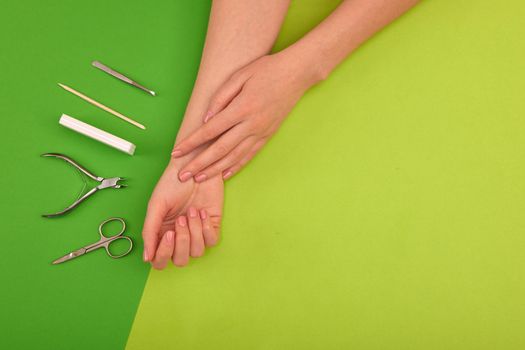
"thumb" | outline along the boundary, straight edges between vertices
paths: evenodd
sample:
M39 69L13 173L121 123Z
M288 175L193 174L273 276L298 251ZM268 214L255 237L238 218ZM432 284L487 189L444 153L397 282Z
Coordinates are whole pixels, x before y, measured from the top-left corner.
M214 116L218 113L225 109L234 98L239 94L248 78L247 74L245 74L243 70L241 70L231 76L218 90L211 99L208 110L204 118L204 123L206 123Z

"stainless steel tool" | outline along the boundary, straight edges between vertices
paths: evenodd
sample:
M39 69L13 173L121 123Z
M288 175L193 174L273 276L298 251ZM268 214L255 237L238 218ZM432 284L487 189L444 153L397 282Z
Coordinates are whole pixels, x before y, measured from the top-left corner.
M44 157L53 157L61 159L65 161L71 165L75 168L80 172L88 177L93 180L100 183L84 194L80 196L77 200L70 205L64 209L55 213L49 214L44 214L41 216L49 218L59 216L67 213L77 207L81 203L96 192L103 189L110 188L123 188L127 186L118 182L125 179L120 177L106 178L100 177L93 174L81 165L76 162L72 159L62 154L56 153L47 153L41 155Z
M105 65L99 61L93 61L92 64L95 67L119 79L148 93L153 96L156 96L156 93L153 91L136 82L120 73L116 71Z
M91 252L100 248L105 248L106 251L109 257L116 259L116 258L120 258L128 254L132 250L133 246L133 241L129 237L122 235L125 231L126 227L125 221L121 218L114 217L106 220L102 222L99 226L99 231L100 239L94 243L71 252L52 262L54 265L62 263L78 257ZM110 250L110 246L113 242L123 239L129 241L129 248L125 251L120 254L113 254ZM107 224L113 221L117 221L121 223L121 230L117 234L113 235L105 235L103 231L103 227Z

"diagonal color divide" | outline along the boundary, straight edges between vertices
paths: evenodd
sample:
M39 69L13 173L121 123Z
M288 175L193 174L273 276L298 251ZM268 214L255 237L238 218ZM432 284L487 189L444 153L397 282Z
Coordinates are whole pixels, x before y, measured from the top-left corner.
M523 19L525 4L515 0L503 6L493 1L426 1L361 48L326 81L307 93L274 139L244 171L229 182L221 244L183 270L151 271L126 349L462 349L521 349L525 347L523 310L524 270L523 248L525 244L523 230L525 159L523 80L525 51ZM314 4L325 6L327 2L295 1L277 47L295 39L323 13Z

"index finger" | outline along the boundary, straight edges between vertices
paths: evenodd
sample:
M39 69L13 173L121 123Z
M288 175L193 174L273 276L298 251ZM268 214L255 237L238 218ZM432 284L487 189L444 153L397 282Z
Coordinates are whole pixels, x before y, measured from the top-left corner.
M176 158L180 157L189 153L199 146L215 138L234 126L237 122L235 118L235 111L233 108L229 107L205 124L202 125L186 138L177 144L173 150L171 155Z

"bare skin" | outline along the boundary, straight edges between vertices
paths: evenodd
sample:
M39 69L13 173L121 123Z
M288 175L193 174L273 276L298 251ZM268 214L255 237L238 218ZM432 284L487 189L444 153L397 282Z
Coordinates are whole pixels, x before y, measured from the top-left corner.
M156 186L150 199L143 229L144 249L144 261L150 262L155 269L164 269L170 260L177 266L185 266L191 257L200 257L207 247L215 245L219 237L222 214L224 189L222 176L211 177L207 182L199 184L192 180L182 183L178 178L181 167L190 162L200 151L196 150L180 158L171 160ZM203 118L213 94L235 71L266 54L272 47L277 36L287 10L289 1L277 0L267 1L251 0L235 1L224 0L213 2L209 23L208 32L198 75L177 139L184 138L203 124Z
M346 0L326 19L301 39L281 52L269 55L289 5L289 0L215 0L213 3L205 46L197 80L180 129L170 162L155 189L149 203L143 233L145 247L144 260L152 263L153 268L163 269L171 259L176 266L185 266L191 257L197 257L218 241L223 205L223 181L236 173L253 158L278 129L282 122L302 96L311 86L326 78L339 63L372 35L415 5L419 0Z
M192 178L200 183L220 173L226 180L248 163L278 129L282 122L305 92L313 85L326 78L335 67L361 44L379 30L416 4L418 0L346 0L327 18L301 39L289 47L280 52L262 57L237 71L220 87L213 98L205 115L206 124L176 144L171 156L177 158L193 151L198 147L211 141L211 144L180 171L179 177L182 182Z

